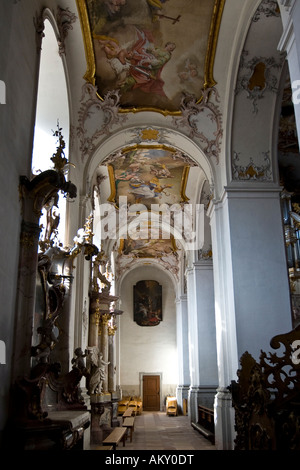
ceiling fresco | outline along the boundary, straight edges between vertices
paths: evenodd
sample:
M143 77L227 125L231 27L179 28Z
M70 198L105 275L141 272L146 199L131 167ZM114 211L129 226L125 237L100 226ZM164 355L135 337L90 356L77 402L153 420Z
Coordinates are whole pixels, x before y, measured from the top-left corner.
M132 256L138 258L161 258L165 256L172 255L176 256L177 249L176 244L174 237L170 237L169 239L161 239L155 240L150 238L146 238L148 235L148 230L147 230L144 238L139 239L135 240L129 238L125 240L121 240L119 250L121 254L127 256L127 255Z
M182 245L185 241L185 234L176 232L174 222L175 213L182 217L185 205L191 207L190 197L194 198L194 194L187 196L186 191L192 168L198 175L201 170L194 161L174 148L162 145L139 144L122 150L104 160L98 169L98 184L96 193L101 200L109 203L118 210L126 206L127 214L126 223L119 220L117 248L118 255L117 259L119 274L125 269L129 269L136 260L157 260L176 276L178 275L178 260L181 255ZM191 214L186 212L184 221L188 225Z
M118 205L120 197L127 197L127 205L142 204L150 211L152 204L166 204L171 205L186 202L188 199L185 194L185 189L189 171L189 167L186 162L181 159L173 149L169 149L162 146L138 146L135 148L123 151L123 154L109 163L108 168L110 178L111 190L111 194L108 201L116 203Z
M133 110L152 109L172 113L179 112L183 94L188 93L200 98L202 95L201 91L215 84L212 71L217 37L225 0L77 0L81 21L87 59L87 68L85 79L97 87L99 98L103 98L109 91L119 91L121 110Z

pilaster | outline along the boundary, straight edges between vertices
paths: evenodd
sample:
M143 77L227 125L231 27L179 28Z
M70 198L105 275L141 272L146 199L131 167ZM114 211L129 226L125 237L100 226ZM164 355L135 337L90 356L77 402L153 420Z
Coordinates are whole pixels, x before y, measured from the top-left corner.
M188 327L187 297L186 295L182 295L176 301L176 316L177 338L178 371L178 382L177 393L176 393L179 412L182 412L183 408L183 400L188 398L188 392L190 380L189 361Z
M215 402L215 410L219 413L216 425L216 446L220 449L233 449L234 423L230 402L231 396L227 388L235 378L239 365L239 359L246 350L258 359L261 350L268 350L270 338L277 334L291 329L291 312L288 277L286 263L285 245L281 217L280 188L254 185L243 188L226 188L222 199L211 204L209 211L212 233L212 245L214 260L215 309L216 321L217 351L219 378L219 387Z
M198 420L198 404L203 404L204 406L213 405L213 399L218 382L215 325L214 302L213 271L212 260L195 262L192 267L187 272L188 311L189 331L190 376L189 407L189 412L191 417L191 421L196 423Z

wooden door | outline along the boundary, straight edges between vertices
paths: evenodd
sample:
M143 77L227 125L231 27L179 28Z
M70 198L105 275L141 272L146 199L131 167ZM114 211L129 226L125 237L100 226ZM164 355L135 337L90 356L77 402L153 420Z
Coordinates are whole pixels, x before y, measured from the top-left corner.
M160 376L152 375L143 375L143 409L146 411L160 411Z

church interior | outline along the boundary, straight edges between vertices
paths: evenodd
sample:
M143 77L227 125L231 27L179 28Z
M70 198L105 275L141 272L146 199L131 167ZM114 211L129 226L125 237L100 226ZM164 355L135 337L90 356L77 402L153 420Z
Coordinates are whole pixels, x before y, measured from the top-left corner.
M300 450L300 176L300 4L295 0L13 0L0 4L0 71L1 195L0 296L0 438L1 446L22 450L98 450L124 449L139 436L133 422L150 423L152 413L161 413L180 428L180 419L218 450Z

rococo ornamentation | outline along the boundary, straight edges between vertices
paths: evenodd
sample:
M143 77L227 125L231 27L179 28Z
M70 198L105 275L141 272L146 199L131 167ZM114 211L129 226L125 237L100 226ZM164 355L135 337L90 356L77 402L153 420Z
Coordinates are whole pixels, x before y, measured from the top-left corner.
M181 102L181 115L178 117L173 116L173 122L177 129L187 129L189 137L199 139L202 149L209 158L216 158L218 164L222 137L223 136L222 123L222 115L218 105L219 101L219 96L215 86L204 91L203 90L201 99L197 101L195 96L187 94L184 95ZM211 127L212 124L213 131L206 131L206 124L208 121ZM212 98L216 99L214 104Z
M241 92L245 91L247 93L247 97L252 103L254 115L258 112L258 104L259 100L263 99L266 92L278 93L278 79L276 72L282 68L285 57L285 55L281 54L280 59L272 57L259 57L257 56L253 57L247 61L248 51L244 50L242 53L241 58L240 68L235 91L236 95Z
M82 153L82 159L89 156L95 151L96 147L97 139L103 135L110 135L113 124L119 124L124 122L128 119L126 115L119 113L119 107L120 97L118 91L111 91L106 94L103 100L100 100L97 91L96 87L86 82L83 86L82 91L81 106L79 112L79 124L77 128L77 133L80 143L80 150ZM95 122L99 123L95 129Z
M232 170L232 174L233 180L243 180L266 181L272 181L272 172L271 163L268 150L268 152L263 152L263 155L265 164L255 164L252 157L247 165L242 165L238 163L240 159L239 156L240 154L236 152L233 153Z

